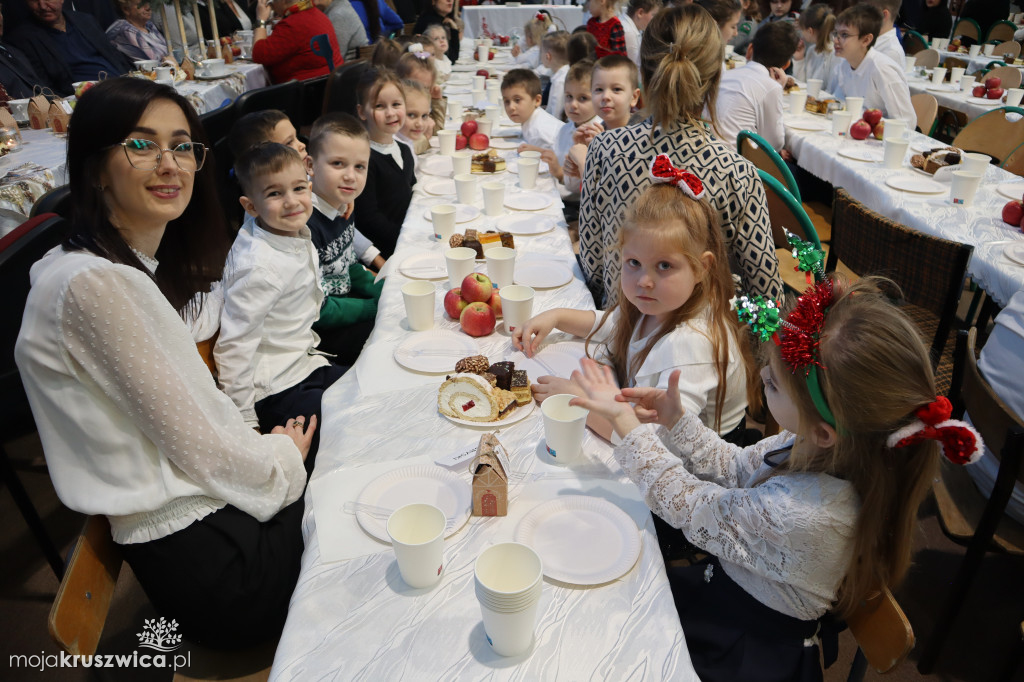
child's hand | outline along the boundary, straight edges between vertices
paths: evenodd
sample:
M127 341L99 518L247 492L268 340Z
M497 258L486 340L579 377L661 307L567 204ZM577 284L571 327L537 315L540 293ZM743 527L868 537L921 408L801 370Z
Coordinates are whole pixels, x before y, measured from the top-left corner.
M434 135L435 121L431 118L427 118L425 121L423 134L426 140Z
M535 151L543 153L545 151L543 148L529 144L524 142L517 147L517 153L521 153L525 151Z
M778 83L781 87L785 87L788 77L783 70L777 67L770 67L769 70L769 74L772 79Z
M550 174L558 180L561 181L563 176L562 168L555 153L551 150L542 150L540 159L548 164Z
M608 420L617 434L622 438L640 424L632 408L621 397L621 393L610 367L599 364L590 358L582 358L580 364L580 369L573 372L571 381L582 390L586 397L579 397L570 401L570 405L577 405L588 409L591 413Z
M580 144L589 145L592 140L599 134L604 131L603 125L599 122L595 121L579 127L573 132L573 144Z
M430 95L431 99L442 99L442 90L439 84L436 83L431 86Z
M284 434L289 436L293 440L301 455L304 462L307 457L317 425L317 419L316 415L311 415L308 427L303 431L305 418L300 415L288 421L287 426L277 426L272 429L271 434Z
M519 45L518 46L518 43L512 47L511 53L513 57L518 57L521 52Z
M561 394L583 395L581 388L571 380L554 376L545 375L537 378L537 383L531 385L531 389L535 400L539 403L541 403L550 396Z
M626 388L622 390L619 400L628 401L634 404L633 410L638 420L642 423L657 423L667 428L671 429L683 415L684 410L681 404L679 389L680 370L675 370L670 375L667 390L649 387Z
M793 61L799 61L804 59L805 53L805 44L803 40L804 39L800 39L797 49L792 56Z
M527 357L531 357L539 350L539 346L557 325L558 321L558 314L556 310L549 310L534 316L513 332L512 339L513 346L524 353Z
M563 176L571 176L577 178L582 178L582 173L575 161L571 155L567 155L565 163L561 168Z

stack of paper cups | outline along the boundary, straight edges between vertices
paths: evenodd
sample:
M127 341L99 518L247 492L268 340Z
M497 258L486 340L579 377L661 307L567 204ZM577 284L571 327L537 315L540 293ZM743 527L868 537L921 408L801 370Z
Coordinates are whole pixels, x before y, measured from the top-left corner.
M491 546L482 552L475 563L475 592L481 607L484 629L488 642L496 653L502 656L515 656L528 652L533 642L539 602L543 588L543 568L540 558L533 549L520 543L508 542Z
M568 405L577 396L570 394L558 394L547 397L541 405L543 415L546 452L559 464L565 466L570 464L580 456L589 411L581 407Z

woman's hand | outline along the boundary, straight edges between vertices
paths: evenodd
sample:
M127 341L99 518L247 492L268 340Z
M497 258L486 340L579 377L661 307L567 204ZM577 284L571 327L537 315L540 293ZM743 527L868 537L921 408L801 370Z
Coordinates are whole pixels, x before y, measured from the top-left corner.
M308 428L303 431L305 417L298 416L291 420L284 426L277 426L272 429L271 433L276 434L285 434L292 438L302 457L304 462L307 457L317 425L317 416L311 416Z
M621 393L610 367L600 364L589 358L582 358L580 364L580 369L573 372L572 381L586 396L573 399L569 404L584 407L594 414L608 420L617 434L622 438L640 424L631 406L621 399Z
M269 21L272 14L272 11L270 6L268 0L258 0L256 11L256 17L258 21Z
M679 389L680 370L675 370L670 374L667 390L649 387L626 388L622 390L619 400L631 402L637 419L642 423L657 423L667 428L671 429L683 415L684 410L681 404Z
M557 325L559 320L558 310L549 310L531 318L513 332L512 337L513 346L524 353L527 357L531 357L539 350L539 346Z
M584 395L582 389L570 379L548 375L537 377L537 383L531 385L531 389L534 399L540 404L549 397L554 395L563 394L570 394L580 396Z

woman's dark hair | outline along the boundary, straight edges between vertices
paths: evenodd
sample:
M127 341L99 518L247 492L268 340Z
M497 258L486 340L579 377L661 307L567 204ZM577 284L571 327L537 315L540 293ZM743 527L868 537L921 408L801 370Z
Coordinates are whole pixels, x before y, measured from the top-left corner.
M144 79L114 78L99 83L79 99L69 124L67 163L71 193L71 235L63 246L70 250L88 250L113 262L128 265L149 273L111 222L99 178L114 146L125 140L153 101L163 99L178 105L187 119L193 141L208 144L201 123L191 104L171 87ZM222 207L217 197L216 170L213 155L208 153L203 168L195 174L192 198L180 217L168 223L156 255L161 264L154 277L157 285L174 308L181 314L198 314L194 294L210 291L210 284L220 279L230 244Z

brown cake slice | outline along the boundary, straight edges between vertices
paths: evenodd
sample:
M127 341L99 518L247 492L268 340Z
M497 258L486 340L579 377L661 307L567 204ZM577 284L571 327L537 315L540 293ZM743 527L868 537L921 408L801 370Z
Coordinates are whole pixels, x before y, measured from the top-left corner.
M496 377L497 387L506 390L510 390L511 384L512 374L514 370L514 363L510 361L504 361L492 364L487 371Z
M526 370L514 370L511 377L510 390L514 394L519 405L527 405L532 399L532 395Z
M456 373L471 373L481 375L487 372L490 365L488 358L483 355L477 355L473 356L469 356L458 361L455 366Z

